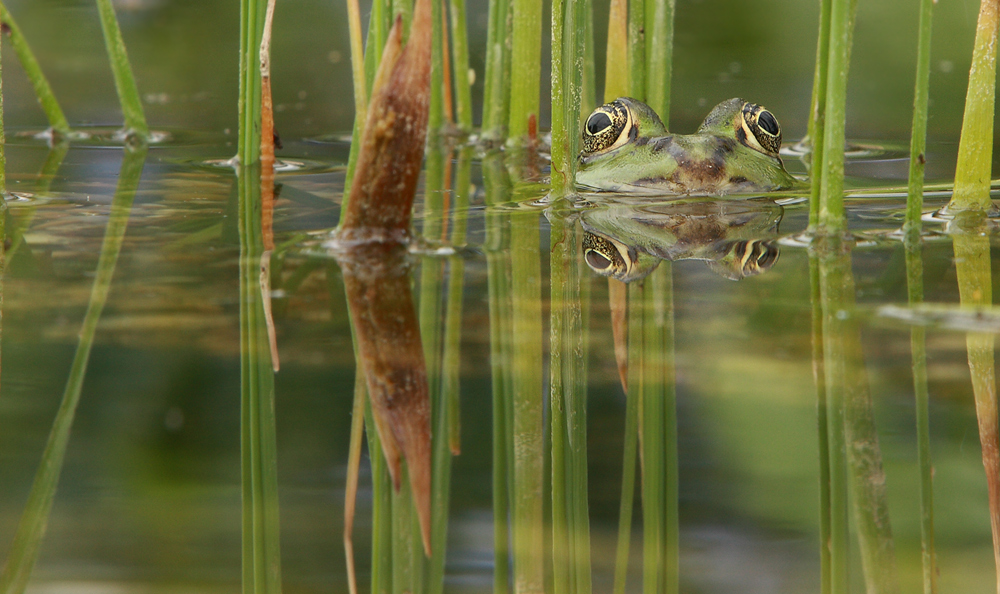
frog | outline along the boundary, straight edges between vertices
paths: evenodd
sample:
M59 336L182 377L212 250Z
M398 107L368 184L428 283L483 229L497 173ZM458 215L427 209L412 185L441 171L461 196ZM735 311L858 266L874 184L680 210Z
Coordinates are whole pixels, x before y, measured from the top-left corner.
M669 133L658 115L646 104L630 97L621 97L594 110L585 122L582 133L582 149L578 158L577 187L589 190L666 195L720 195L765 192L804 187L803 183L787 172L779 154L782 139L780 126L774 114L760 105L734 97L714 107L695 133L687 135Z
M761 197L743 200L696 198L677 199L667 202L631 204L615 202L583 212L580 219L583 230L582 247L585 262L596 274L612 277L626 283L642 279L654 270L662 260L702 260L716 274L732 281L761 274L773 267L781 252L774 237L783 214L783 207L769 198Z

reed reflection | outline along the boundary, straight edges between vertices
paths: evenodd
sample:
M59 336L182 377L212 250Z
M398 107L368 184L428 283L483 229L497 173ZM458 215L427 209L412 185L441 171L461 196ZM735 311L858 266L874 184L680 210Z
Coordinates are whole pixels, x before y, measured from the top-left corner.
M585 211L580 218L584 231L583 246L584 258L590 268L600 275L612 277L626 283L646 278L664 259L674 261L691 259L704 261L713 272L725 278L736 280L766 272L776 263L781 251L773 241L783 213L783 207L766 197L746 200L682 200L649 204L622 203L614 202Z

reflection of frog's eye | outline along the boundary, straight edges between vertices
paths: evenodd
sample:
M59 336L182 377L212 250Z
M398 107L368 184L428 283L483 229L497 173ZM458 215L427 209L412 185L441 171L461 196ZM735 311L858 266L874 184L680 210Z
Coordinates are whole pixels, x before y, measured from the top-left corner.
M630 133L635 126L633 122L632 114L626 105L618 100L597 108L589 117L584 127L582 138L583 144L582 152L587 155L591 155L611 150L625 144L630 138Z
M738 241L733 247L734 255L738 258L743 275L748 276L759 274L771 268L777 260L780 253L779 248L768 241L753 240L751 241Z
M629 273L635 260L635 254L626 246L614 240L589 232L585 232L582 243L583 244L584 258L588 266L597 273L603 276L623 277Z
M781 133L779 124L773 114L761 106L750 103L745 103L742 112L742 127L743 133L739 135L741 140L750 147L776 157L781 147Z

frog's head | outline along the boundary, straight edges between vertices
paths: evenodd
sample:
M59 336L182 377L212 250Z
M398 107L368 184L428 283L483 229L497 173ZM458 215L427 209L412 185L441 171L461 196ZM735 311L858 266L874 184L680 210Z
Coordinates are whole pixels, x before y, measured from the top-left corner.
M588 117L583 130L581 157L585 158L589 156L604 154L634 141L639 137L652 137L666 134L666 129L659 117L650 107L643 103L627 97L622 97L599 107Z
M762 106L736 98L718 104L708 115L698 130L698 134L710 134L715 136L735 138L740 144L771 157L778 158L782 137L779 123L772 113Z

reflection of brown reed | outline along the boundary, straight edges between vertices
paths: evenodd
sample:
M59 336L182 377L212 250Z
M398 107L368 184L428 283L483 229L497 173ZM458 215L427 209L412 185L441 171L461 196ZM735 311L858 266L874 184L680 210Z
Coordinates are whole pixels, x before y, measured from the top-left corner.
M430 417L427 377L418 323L413 304L404 245L391 243L372 243L354 247L339 258L357 344L358 357L364 370L375 422L395 488L401 488L401 456L405 456L415 505L422 532L426 552L430 554Z
M988 485L990 514L996 567L998 571L998 592L1000 592L1000 444L998 440L996 385L994 365L994 338L992 334L971 332L967 334L967 350L973 390L975 399L983 461ZM961 303L965 307L992 305L992 290L989 234L985 218L981 213L969 212L955 219L948 228L953 232L954 249Z

